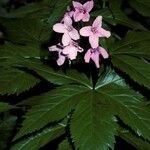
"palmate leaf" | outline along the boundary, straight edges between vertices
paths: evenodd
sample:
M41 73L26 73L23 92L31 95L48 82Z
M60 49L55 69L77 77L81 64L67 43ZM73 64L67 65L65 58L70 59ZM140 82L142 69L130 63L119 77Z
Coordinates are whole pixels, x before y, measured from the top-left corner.
M0 94L5 95L3 94L8 94L8 95L16 93L17 94L18 94L27 90L31 88L36 85L36 84L40 82L40 80L36 78L32 75L28 73L26 73L23 71L13 68L1 68L0 71Z
M15 137L15 139L17 139L27 134L39 129L51 122L58 121L63 118L73 109L80 99L80 97L78 97L79 93L83 93L88 90L88 88L81 86L75 86L71 85L73 86L67 86L61 87L57 89L41 95L42 96L37 96L33 98L26 101L25 103L32 106L32 107L27 113L25 119L23 123L23 127L21 128L19 132Z
M74 70L68 70L68 72L66 74L61 71L53 71L55 70L51 68L51 67L47 65L42 63L39 59L23 59L21 63L19 64L22 66L34 71L39 75L48 81L52 82L52 83L60 85L65 84L72 83L76 83L84 85L90 88L92 88L90 80L84 75L85 74L80 73L80 77L78 72Z
M70 123L70 129L72 138L76 148L83 150L104 149L108 150L109 148L113 149L115 141L115 135L118 135L117 121L115 116L117 116L134 131L137 135L149 140L150 138L149 125L150 127L150 121L149 117L150 113L149 109L145 105L141 95L130 89L120 77L113 71L108 70L102 74L95 88L91 90L90 88L83 86L76 85L62 86L54 90L44 94L32 98L22 103L24 104L32 106L32 107L27 113L23 122L23 126L17 134L14 139L15 140L23 136L33 132L42 128L46 125L51 122L57 121L64 118L68 113L73 112L72 117Z
M129 75L132 79L140 84L145 86L148 88L150 88L150 82L149 78L150 74L149 68L150 70L150 66L148 62L144 61L141 58L149 59L150 57L150 37L148 32L129 32L126 37L119 42L114 45L116 46L110 45L109 46L109 47L111 58L113 65Z
M1 102L0 103L0 113L3 112L7 111L15 107L13 107L13 106L7 103Z
M132 7L138 11L138 12L144 16L145 16L149 17L150 15L150 1L148 0L130 0L129 3L131 6Z
M135 29L133 30L137 29L144 30L148 30L139 23L127 17L121 10L121 0L109 0L109 6L111 10L111 11L113 14L113 18L114 22L117 22L115 23L119 24Z
M150 113L150 109L145 105L141 95L132 90L128 87L123 85L121 82L120 86L117 81L117 85L114 81L116 80L112 80L112 83L111 85L108 81L109 84L105 84L104 86L102 81L102 86L99 85L101 84L99 81L96 88L98 92L101 96L99 96L106 99L109 101L110 109L113 113L114 113L126 124L131 127L138 136L141 136L146 139L150 140L150 121L149 117ZM108 72L109 73L108 77L107 74L105 80L107 80L109 81L110 79L112 75ZM114 79L115 79L118 77L116 76Z
M48 143L56 138L57 138L64 134L65 132L65 126L64 126L60 124L61 125L58 125L54 127L49 127L45 129L44 129L39 133L36 134L36 135L29 137L14 144L12 146L10 149L11 150L25 150L29 149L31 150L35 150L39 149Z

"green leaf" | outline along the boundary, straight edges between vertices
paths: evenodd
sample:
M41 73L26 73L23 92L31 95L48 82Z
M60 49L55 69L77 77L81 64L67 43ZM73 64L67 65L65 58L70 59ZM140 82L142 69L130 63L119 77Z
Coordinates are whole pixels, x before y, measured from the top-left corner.
M113 18L116 23L119 24L132 28L135 30L138 29L143 30L147 30L146 28L141 25L141 24L137 22L132 20L125 15L121 10L121 0L109 0L109 6L113 14Z
M35 150L39 149L48 143L56 138L57 138L64 134L64 132L65 126L59 125L55 126L57 127L50 127L45 129L40 132L39 132L35 135L27 138L18 142L11 146L10 150L25 150L29 149L31 150Z
M124 55L112 55L111 58L113 65L121 70L130 76L131 80L132 78L133 80L141 85L143 85L148 88L150 88L150 67L149 63L146 62L142 60L135 57Z
M53 4L49 5L45 5L44 2L32 4L29 4L20 8L16 10L15 10L9 14L5 15L2 16L5 17L9 17L7 18L0 18L0 23L4 26L6 35L6 39L10 40L11 41L23 44L30 43L34 43L39 44L39 43L47 41L50 37L52 32L53 32L52 27L58 20L59 22L62 16L63 18L64 13L67 9L67 6L73 1L69 0L59 0L57 1L51 3ZM51 9L48 8L51 7ZM11 19L14 18L16 19Z
M113 78L115 79L110 81L114 84L110 84L110 82L107 83L109 84L103 84L104 79L101 81L103 82L98 82L98 84L96 88L98 93L99 93L99 97L101 97L101 99L106 99L108 102L110 106L109 110L114 114L118 116L122 121L134 130L135 133L139 136L141 136L146 139L150 140L150 121L149 117L150 113L150 109L144 103L142 96L131 89L127 86L123 86L122 82L119 86L118 82L119 83L117 79L116 81L116 77ZM105 80L109 80L110 79L112 75L109 73L110 74L105 77ZM117 84L116 82L117 80Z
M13 106L7 103L1 102L0 103L0 113L3 112L7 111L13 108Z
M141 85L143 85L148 88L150 88L150 70L149 72L150 67L149 63L143 60L143 58L145 59L149 59L150 57L150 39L149 32L130 32L126 35L127 36L117 43L113 46L114 45L109 45L109 47L108 49L110 50L111 60L114 66L118 68L130 76L131 78L132 79L137 82Z
M72 114L71 127L71 134L75 144L76 148L78 148L81 150L86 150L86 149L90 150L97 149L102 150L106 150L110 148L114 148L115 139L116 131L116 121L115 121L113 116L112 115L108 110L109 110L107 106L109 106L104 100L102 96L100 99L100 95L99 95L95 92L91 91L81 95L80 97L82 98L78 105L77 106L75 111L73 115Z
M40 60L36 59L24 59L22 63L19 65L21 65L28 68L29 69L34 71L41 76L46 79L46 80L51 82L55 84L62 85L62 84L75 83L81 84L90 88L92 88L90 80L83 74L80 73L80 77L79 74L77 71L73 70L68 71L68 72L69 73L65 74L61 71L54 71L54 69L53 69L49 66L45 64L43 64Z
M150 17L148 16L150 16L150 1L148 0L130 0L129 3L129 4L141 14L144 16Z
M22 44L28 44L26 43L35 44L39 44L44 41L47 41L49 39L50 33L50 29L49 25L45 22L39 19L33 18L10 19L0 18L0 25L1 23L4 27L6 35L5 35L7 40L8 40Z
M27 4L16 9L11 10L8 14L8 12L6 13L2 13L1 12L0 17L7 18L36 18L34 17L39 18L46 17L47 15L47 18L50 14L50 8L42 3L43 2L40 2L36 3L27 3Z
M150 143L148 143L145 139L145 141L142 139L134 135L127 130L123 129L120 129L119 132L119 136L126 141L132 145L138 150L148 150L150 147Z
M122 87L126 86L125 82L124 81L120 76L115 73L117 72L110 70L112 69L106 69L105 71L101 73L95 87L96 90L104 86L107 86L112 85L110 86L115 85L117 85Z
M134 100L134 97L133 97L131 102L131 98L127 100L125 99L121 101L121 96L119 99L119 96L117 102L121 104L118 105L117 103L116 107L118 112L118 115L124 123L131 127L137 135L149 140L150 140L150 121L149 117L150 113L150 109L145 105L139 102L138 98Z
M48 21L49 22L51 26L52 25L56 23L56 21L59 21L61 17L63 17L64 14L67 9L67 5L68 6L71 4L72 0L57 0L57 1L53 9L53 13L52 11L50 18L49 16Z
M36 58L40 58L40 50L39 45L23 45L25 46L19 45L8 43L6 44L5 44L1 46L0 47L0 53L1 53L0 57L1 65L6 66L18 63L20 62L20 57L27 58L33 57Z
M80 97L78 97L79 93L83 93L89 89L82 86L75 86L71 85L73 86L63 86L47 93L40 95L42 96L37 96L32 98L25 102L27 104L32 106L32 107L27 113L25 117L25 119L23 123L23 127L20 130L15 137L15 139L17 139L25 135L41 128L51 122L58 121L63 118L73 109L80 99Z
M67 139L63 140L60 144L59 143L58 150L72 150L72 149Z
M109 46L110 54L113 55L121 55L119 54L134 56L141 58L142 57L148 59L150 59L150 33L148 32L128 32L126 36L120 41L115 43L115 45L111 45Z
M31 88L36 85L36 84L40 82L41 81L30 74L28 73L24 73L26 72L13 68L1 68L0 71L0 94L5 95L3 94L8 94L8 95L16 93L17 94L18 94L27 90Z

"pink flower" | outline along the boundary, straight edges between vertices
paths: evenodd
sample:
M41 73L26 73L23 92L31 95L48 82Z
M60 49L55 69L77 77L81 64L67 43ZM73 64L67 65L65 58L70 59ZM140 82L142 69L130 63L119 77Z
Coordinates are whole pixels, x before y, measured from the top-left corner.
M82 5L81 3L73 1L73 5L75 9L75 11L73 15L75 22L77 22L81 20L85 22L89 21L90 17L89 13L92 9L94 5L94 4L93 0L89 1Z
M83 52L83 49L78 45L79 44L73 41L71 41L69 45L65 46L61 45L60 43L56 45L49 47L49 51L54 51L58 52L58 56L57 63L59 66L63 64L65 62L66 58L70 60L72 60L76 59L77 55L77 52Z
M100 47L98 47L94 49L92 48L90 48L86 53L84 57L85 62L87 63L91 62L90 61L91 58L94 62L97 68L99 68L100 67L99 62L99 55L103 55L101 56L105 59L109 57L108 53L107 52L104 48Z
M78 31L74 28L73 29L72 22L72 21L70 17L69 16L65 16L64 19L64 23L58 23L53 26L53 30L56 32L60 33L64 33L62 38L62 42L64 46L70 45L69 44L71 40L71 39L76 40L78 40L80 36L79 35Z
M80 29L80 34L83 36L89 36L89 41L91 45L92 48L97 48L99 44L98 45L99 41L99 37L108 37L106 38L110 37L111 33L102 28L102 16L98 16L93 23L92 26L87 26Z

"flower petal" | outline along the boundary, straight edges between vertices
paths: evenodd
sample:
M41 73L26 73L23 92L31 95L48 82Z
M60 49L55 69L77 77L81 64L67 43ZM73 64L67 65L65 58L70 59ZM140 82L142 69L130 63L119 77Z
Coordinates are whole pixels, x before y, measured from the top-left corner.
M97 48L99 44L99 38L97 36L93 35L89 36L89 43L90 43L92 48Z
M99 61L99 54L96 50L96 52L92 53L91 58L94 62L97 68L101 67L100 66Z
M79 9L83 7L83 5L81 3L73 1L73 5L75 9L76 8Z
M84 59L86 63L89 63L91 56L91 49L89 49L85 54Z
M109 55L106 50L102 47L99 47L99 51L100 53L103 57L105 59L109 57Z
M72 20L70 16L68 15L66 15L63 20L65 25L70 26L72 26Z
M83 6L86 11L86 12L90 12L94 6L94 4L93 0L86 2Z
M87 26L85 27L84 27L80 29L80 35L85 36L89 36L93 34L91 30L91 26Z
M62 50L55 45L48 47L49 51L59 51Z
M65 61L66 57L60 54L58 60L57 58L57 63L59 66L63 65L63 64Z
M74 29L70 32L69 33L70 37L74 40L78 40L80 37L80 36L77 30L75 29Z
M68 46L64 48L62 52L63 52L63 54L67 55L70 60L76 59L77 54L77 50L79 50L74 46Z
M83 20L81 19L85 16L84 15L83 13L78 11L77 9L74 13L73 18L74 16L74 21L77 22L81 20Z
M71 11L67 13L70 15L68 16L73 17L74 13L74 11Z
M65 28L63 24L59 23L55 23L57 24L53 25L53 30L56 32L60 33L64 33L65 32Z
M90 18L90 17L89 13L85 13L82 19L83 22L88 22Z
M110 31L104 30L106 29L101 28L99 31L99 36L101 37L105 37L109 38L111 35Z
M98 16L94 21L92 25L92 27L94 27L98 28L102 26L102 16Z
M65 46L69 45L69 44L71 41L71 39L68 33L64 33L66 34L63 34L62 40L63 46Z

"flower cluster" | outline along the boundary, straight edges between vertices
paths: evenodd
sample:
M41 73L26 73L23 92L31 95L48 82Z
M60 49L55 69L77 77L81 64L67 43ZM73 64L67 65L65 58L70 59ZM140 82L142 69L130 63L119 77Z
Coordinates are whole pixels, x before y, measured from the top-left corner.
M61 43L49 47L49 51L54 51L58 52L58 58L57 63L59 66L63 64L67 58L70 61L76 59L78 52L80 52L80 53L84 51L78 44L78 42L80 38L80 36L89 37L89 42L91 46L91 47L85 54L84 59L86 63L90 63L90 59L93 60L97 68L101 67L100 66L99 63L99 59L100 55L105 59L109 57L107 51L103 48L99 46L99 39L100 37L104 37L109 38L111 34L110 33L110 32L102 28L102 16L98 16L94 21L92 25L93 26L86 26L81 28L79 32L73 27L73 21L76 22L82 21L87 23L90 19L90 12L94 6L94 4L93 0L91 0L82 5L81 3L73 1L73 5L74 9L72 10L68 7L67 11L64 16L60 23L56 23L53 27L53 29L55 32L63 34Z

